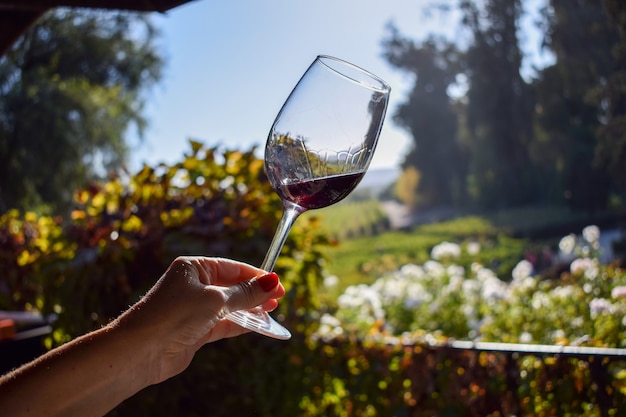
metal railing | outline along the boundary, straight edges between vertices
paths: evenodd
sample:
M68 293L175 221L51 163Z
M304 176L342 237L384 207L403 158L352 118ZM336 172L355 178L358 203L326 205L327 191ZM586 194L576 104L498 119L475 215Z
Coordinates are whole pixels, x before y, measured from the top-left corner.
M505 356L506 360L505 366L508 389L512 391L518 390L519 379L515 377L520 375L519 360L522 356L552 357L558 360L578 359L587 362L592 380L595 385L595 399L602 416L612 416L615 408L614 395L622 395L618 390L609 388L613 379L608 369L611 364L617 361L624 361L624 366L626 370L626 349L577 346L543 345L529 344L461 341L451 341L436 348L443 349L493 353ZM626 410L619 410L620 415L626 415ZM522 408L518 405L518 409Z

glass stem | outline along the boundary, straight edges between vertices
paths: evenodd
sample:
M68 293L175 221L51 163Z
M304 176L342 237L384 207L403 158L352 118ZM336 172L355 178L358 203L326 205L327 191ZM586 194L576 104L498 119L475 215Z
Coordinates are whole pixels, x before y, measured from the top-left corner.
M283 204L284 207L281 219L267 253L265 258L260 268L265 271L272 271L288 235L295 221L299 215L306 210L302 207L290 202L284 201Z

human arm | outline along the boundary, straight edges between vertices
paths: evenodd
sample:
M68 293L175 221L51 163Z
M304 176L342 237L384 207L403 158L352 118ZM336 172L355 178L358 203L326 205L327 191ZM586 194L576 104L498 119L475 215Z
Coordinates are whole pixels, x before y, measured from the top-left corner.
M275 274L267 274L257 279L250 279L266 273L249 265L224 259L187 257L176 259L157 283L141 300L107 326L67 343L19 369L0 378L0 410L11 416L101 416L129 397L147 386L161 382L183 371L188 366L197 350L206 343L241 334L248 331L223 318L225 312L251 308L258 305L269 311L277 307L277 298L284 296L284 289Z

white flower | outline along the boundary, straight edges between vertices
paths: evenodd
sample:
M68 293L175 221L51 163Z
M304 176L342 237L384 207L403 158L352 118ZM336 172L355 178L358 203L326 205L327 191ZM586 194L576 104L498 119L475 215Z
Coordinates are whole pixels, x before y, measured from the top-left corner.
M406 287L406 296L404 300L404 304L405 308L410 309L415 308L425 303L432 301L432 295L419 283L412 283Z
M329 314L324 314L320 319L320 325L317 331L313 336L314 339L321 339L325 341L329 341L343 334L344 331L339 320L333 316Z
M514 268L512 272L513 279L516 281L519 281L531 276L534 268L532 264L527 260L521 260Z
M385 314L382 305L378 292L366 285L362 284L360 285L347 287L343 294L338 297L338 304L340 308L349 309L356 311L364 321L370 321L384 318Z
M400 273L407 276L412 276L418 278L420 278L424 276L424 270L421 266L413 264L406 264L400 268Z
M591 317L594 318L601 314L610 313L613 311L613 305L607 300L603 298L595 298L589 303L590 313Z
M547 294L546 294L542 292L535 292L533 295L531 302L532 307L536 310L538 310L544 307L548 307L550 304L550 300Z
M580 273L580 272L584 273L589 269L594 267L594 260L590 258L576 258L578 259L574 259L570 265L570 272L573 273Z
M554 297L557 298L565 300L571 299L574 293L575 289L574 287L570 285L565 285L567 286L558 286L554 288L551 292Z
M407 280L401 276L391 275L387 277L378 279L371 287L371 289L377 292L383 301L385 303L389 303L394 301L403 297L407 283Z
M483 265L477 262L473 262L471 265L471 271L473 274L477 274L482 268L483 270Z
M449 265L446 269L446 271L448 275L451 279L454 277L460 277L462 280L465 274L465 270L462 266L456 265Z
M600 271L598 266L597 259L594 259L592 265L588 268L585 270L584 274L587 279L591 280L595 280L598 276Z
M482 281L482 295L484 300L488 303L492 304L498 300L504 299L506 296L507 288L506 284L494 275L494 276L489 278Z
M592 225L588 225L590 226L585 227L582 232L583 237L585 240L593 245L593 244L598 242L600 237L600 230L598 226Z
M341 322L335 317L327 313L324 313L320 319L320 323L323 324L334 327L341 326Z
M448 258L458 258L461 253L461 249L459 245L455 243L447 242L442 242L432 248L431 253L431 258L435 260L447 259Z
M468 320L476 317L476 307L468 304L464 304L461 308L462 311Z
M613 299L614 298L625 298L626 296L626 286L617 286L613 288L611 294Z
M558 341L556 340L561 340L566 338L566 334L564 330L560 329L553 331L552 336L553 340Z
M451 275L448 284L442 289L441 293L444 294L452 294L456 293L462 289L464 280L463 276L459 275Z
M478 254L480 251L480 243L476 242L469 242L466 247L466 250L468 254L473 256Z
M338 283L339 280L337 276L335 275L332 275L325 277L323 283L325 287L330 288L335 287Z
M515 280L510 283L509 290L512 292L518 291L522 292L526 292L534 289L537 285L537 280L531 276L519 280Z
M472 298L478 294L480 294L481 286L480 282L477 280L471 279L467 279L462 282L462 290L466 297L471 298Z
M560 252L566 255L568 255L572 253L573 252L576 245L576 236L573 234L569 234L561 239L559 243L559 248Z
M476 271L476 277L479 281L484 283L484 281L490 280L494 278L498 279L495 273L491 270L487 268L482 268L482 267Z
M424 268L425 272L433 278L438 278L442 277L445 273L445 269L442 264L436 261L430 260L424 264Z
M528 332L524 332L520 335L519 339L520 343L531 343L533 340L532 335Z

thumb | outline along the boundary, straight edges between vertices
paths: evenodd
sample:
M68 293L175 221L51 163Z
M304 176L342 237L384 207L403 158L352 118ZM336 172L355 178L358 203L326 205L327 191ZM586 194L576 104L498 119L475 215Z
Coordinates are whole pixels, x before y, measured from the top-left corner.
M227 311L231 311L244 310L259 306L274 296L275 290L280 282L277 273L271 272L260 277L245 281L240 282L227 288L228 294L226 305Z

